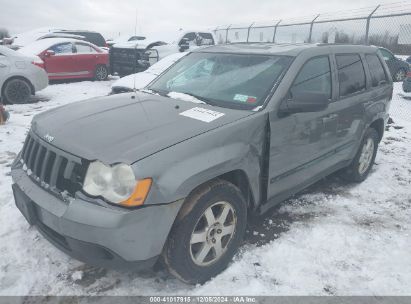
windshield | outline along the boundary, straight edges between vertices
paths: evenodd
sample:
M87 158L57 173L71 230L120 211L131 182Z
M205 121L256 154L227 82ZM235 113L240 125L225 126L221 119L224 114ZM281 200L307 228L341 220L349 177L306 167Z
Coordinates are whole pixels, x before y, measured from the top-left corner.
M182 93L193 97L206 103L223 107L245 109L252 109L263 104L267 96L270 92L273 86L288 67L292 61L292 57L286 56L279 56L263 55L208 53L199 52L189 54L174 65L162 75L152 82L148 88L162 95L179 96L174 93Z

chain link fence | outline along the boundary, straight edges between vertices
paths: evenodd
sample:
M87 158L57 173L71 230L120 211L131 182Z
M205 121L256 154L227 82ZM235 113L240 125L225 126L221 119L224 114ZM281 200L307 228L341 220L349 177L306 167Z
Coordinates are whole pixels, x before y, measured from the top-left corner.
M341 43L368 44L386 47L396 54L403 55L411 55L411 1L399 2L351 10L320 14L285 20L276 20L272 22L264 23L254 22L248 25L230 25L216 27L214 31L219 43L246 42L302 43Z
M336 12L319 14L284 20L276 20L264 23L258 22L253 22L247 25L229 25L216 27L214 31L219 43L252 42L291 43L336 43L367 44L385 47L405 59L411 55L411 0L393 3ZM411 99L402 98L402 83L395 83L393 100L390 112L411 122Z

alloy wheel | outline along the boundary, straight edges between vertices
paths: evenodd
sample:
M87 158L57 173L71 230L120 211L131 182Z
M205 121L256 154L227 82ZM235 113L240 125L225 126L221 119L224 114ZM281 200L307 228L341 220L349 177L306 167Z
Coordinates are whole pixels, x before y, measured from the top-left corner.
M191 236L190 243L190 251L191 257L194 263L199 266L207 266L217 261L222 257L226 250L235 233L237 221L236 213L230 203L222 201L214 204L206 209L196 224Z
M11 103L18 103L16 104L27 102L28 99L31 93L29 85L24 81L19 79L14 79L9 82L6 87L5 92L5 96L7 101Z
M361 175L365 173L368 169L371 163L373 157L374 151L374 142L372 138L368 138L362 149L361 154L359 160L359 166L358 170Z
M98 66L96 70L96 78L99 80L105 80L107 77L108 76L106 67L104 66Z
M406 76L406 72L402 69L400 69L400 71L399 69L395 75L396 82L397 81L402 81L404 80Z

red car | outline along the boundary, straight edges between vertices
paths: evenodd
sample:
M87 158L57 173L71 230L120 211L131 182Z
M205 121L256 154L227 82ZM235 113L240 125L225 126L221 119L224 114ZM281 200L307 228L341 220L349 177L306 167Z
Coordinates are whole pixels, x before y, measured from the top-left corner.
M44 62L44 67L50 80L65 79L71 79L86 78L99 80L103 80L107 79L109 71L109 53L88 42L74 39L62 38L49 38L36 41L18 50L20 52L27 55L38 55Z

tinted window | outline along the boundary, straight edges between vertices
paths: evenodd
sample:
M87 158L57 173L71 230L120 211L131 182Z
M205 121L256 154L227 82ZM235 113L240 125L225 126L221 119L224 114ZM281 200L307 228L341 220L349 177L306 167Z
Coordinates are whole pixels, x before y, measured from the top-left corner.
M214 41L213 37L211 33L199 33L199 36L202 38L201 45L214 45Z
M68 54L73 52L73 48L71 43L61 43L63 44L58 44L51 47L50 49L54 51L56 55L57 54Z
M77 53L96 53L96 51L91 46L84 44L76 44L76 47Z
M337 66L338 70L339 85L340 95L342 97L364 90L366 86L366 81L365 74L362 62L360 56L356 54L351 54L347 55L336 55Z
M383 57L385 61L386 61L390 60L394 58L394 55L390 52L387 50L383 49L379 49L379 50Z
M292 86L290 91L292 96L304 94L304 92L319 93L325 94L329 98L331 98L331 79L330 66L328 57L324 56L311 59L305 64L299 73L294 82Z
M366 60L370 71L372 83L373 88L374 87L378 86L381 81L386 81L386 75L382 65L377 55L366 55Z
M180 39L179 45L182 45L184 43L190 43L190 42L195 40L196 38L196 34L194 32L190 32L190 33L185 34L181 40Z

